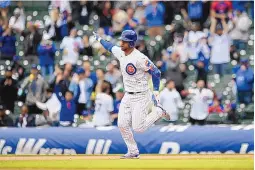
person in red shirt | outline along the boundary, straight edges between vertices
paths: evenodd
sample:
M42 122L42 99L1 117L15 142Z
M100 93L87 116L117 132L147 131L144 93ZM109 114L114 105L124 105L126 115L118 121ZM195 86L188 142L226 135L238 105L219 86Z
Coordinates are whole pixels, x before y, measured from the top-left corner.
M223 113L224 111L224 109L220 102L221 101L217 98L215 98L211 104L210 104L208 109L209 113L209 114L214 113Z
M232 15L231 13L232 11L232 2L228 1L215 1L211 3L211 16L217 19L221 19L224 15L226 17L224 18L228 18L231 19Z

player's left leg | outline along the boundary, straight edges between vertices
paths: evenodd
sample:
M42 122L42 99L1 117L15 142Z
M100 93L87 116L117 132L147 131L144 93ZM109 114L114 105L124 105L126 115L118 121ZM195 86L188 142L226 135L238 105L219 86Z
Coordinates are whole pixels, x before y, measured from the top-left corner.
M149 94L143 94L145 95L140 95L138 96L139 100L138 99L132 111L132 126L134 131L137 132L143 132L151 126L159 119L161 118L163 114L163 110L161 108L152 106L152 110L151 107L152 103L151 102L151 95ZM148 114L148 112L151 108L152 111Z

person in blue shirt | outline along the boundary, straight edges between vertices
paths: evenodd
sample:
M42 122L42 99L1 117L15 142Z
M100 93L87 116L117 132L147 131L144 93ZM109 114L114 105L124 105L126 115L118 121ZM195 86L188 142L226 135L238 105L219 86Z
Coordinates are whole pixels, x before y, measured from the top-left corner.
M253 69L249 67L247 59L242 59L241 61L241 65L239 69L237 70L235 76L236 74L235 82L236 80L237 92L238 102L240 103L249 104L252 102L253 90L254 78L254 74Z
M1 55L1 59L12 60L13 56L16 55L16 48L15 44L16 42L16 38L11 28L6 29L5 31L0 38L0 43Z
M201 1L191 1L189 2L188 3L188 13L189 19L193 22L199 21L202 25L201 21L202 23L201 19L203 18L203 2Z
M78 99L80 95L80 88L78 84L79 82L79 80L76 81L77 87L77 91L76 95L71 91L69 91L69 90L65 92L65 96L63 96L61 92L61 88L58 81L55 87L55 93L59 100L61 104L60 115L60 126L66 127L71 126L74 120L74 114L76 114L76 106Z
M43 77L46 77L48 71L48 75L52 75L54 71L54 60L55 56L56 48L55 44L51 41L49 35L45 34L43 37L43 39L37 49L39 59L39 63L41 67L41 72Z
M73 91L76 96L78 92L78 87L75 82L75 76L79 75L78 76L78 78L80 81L79 80L80 94L77 102L77 113L81 115L82 115L83 111L88 109L91 108L92 104L91 98L91 94L93 89L93 84L92 80L88 77L87 76L85 71L84 68L80 67L76 69L76 75L73 76L73 81L71 81L69 88L69 90Z
M154 37L158 35L162 35L163 34L163 30L162 27L164 23L164 21L165 7L163 3L155 2L157 1L152 1L145 9L145 16L147 23L148 28L149 26L148 33L151 37Z
M112 115L111 116L113 121L112 124L113 126L117 126L118 116L119 108L121 101L124 96L124 90L123 88L118 88L120 89L117 89L115 98L116 97L115 101L114 99L114 110Z

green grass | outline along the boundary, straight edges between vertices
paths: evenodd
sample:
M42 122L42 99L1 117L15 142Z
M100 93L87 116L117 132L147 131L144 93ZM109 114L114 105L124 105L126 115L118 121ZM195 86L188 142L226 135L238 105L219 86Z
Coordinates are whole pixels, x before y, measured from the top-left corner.
M85 160L87 159L81 160L16 160L0 161L0 169L12 168L13 169L18 168L19 170L23 168L39 169L168 169L172 168L177 169L239 169L237 170L244 169L253 169L253 159L242 158L224 159L220 159L210 158L206 159L175 159L153 160L120 160L116 159L112 160L102 160L98 159L94 160Z

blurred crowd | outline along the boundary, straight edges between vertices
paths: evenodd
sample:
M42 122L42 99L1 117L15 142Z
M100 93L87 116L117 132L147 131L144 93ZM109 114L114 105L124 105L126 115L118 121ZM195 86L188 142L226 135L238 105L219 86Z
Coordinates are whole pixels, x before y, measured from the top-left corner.
M113 57L100 44L93 39L92 31L96 31L99 35L109 41L118 44L117 38L123 30L131 29L136 31L139 35L136 47L151 59L160 68L162 75L160 98L161 103L171 116L171 123L178 123L180 110L186 107L186 100L190 101L189 123L194 124L205 125L208 115L226 113L229 123L238 123L238 116L235 112L237 103L247 105L253 103L253 91L254 75L249 58L239 55L247 50L250 36L250 30L253 25L253 1L191 1L187 2L179 1L123 1L119 2L107 1L49 1L48 15L40 21L27 21L26 10L22 2L17 2L13 11L10 7L11 1L0 1L0 60L12 62L9 66L5 68L4 77L0 83L0 126L32 127L37 126L76 126L81 121L80 127L87 126L91 127L117 125L118 111L119 105L125 92L122 82L122 77L118 63L115 59L103 66L94 67L95 63L91 63L92 59L96 56L102 59ZM208 77L211 73L220 80L227 76L232 74L233 92L235 99L226 105L221 102L221 96L216 93L214 88L208 82ZM187 88L185 81L190 75L190 67L195 71L195 84L193 88ZM23 55L17 55L17 36L22 40ZM29 61L29 69L21 62L25 60ZM19 112L15 111L15 103L19 104ZM79 33L80 26L85 28L83 32ZM159 45L157 49L155 44L157 41ZM235 66L230 65L234 60Z

